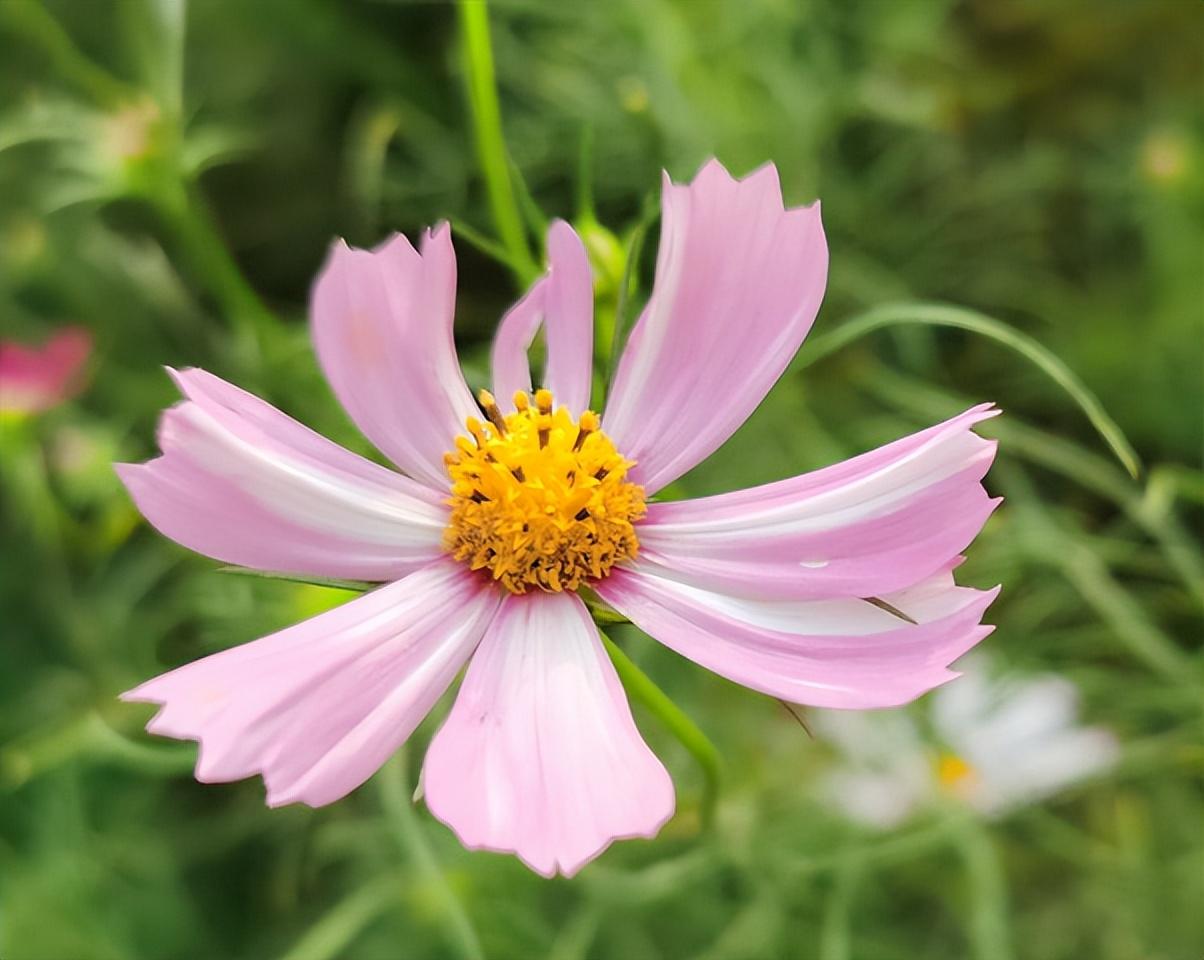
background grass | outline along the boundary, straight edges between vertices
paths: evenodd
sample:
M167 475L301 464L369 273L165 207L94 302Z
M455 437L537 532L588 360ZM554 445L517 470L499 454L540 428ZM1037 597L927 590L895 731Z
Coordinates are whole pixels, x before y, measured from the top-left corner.
M90 388L77 400L34 421L0 423L0 954L4 960L522 958L983 958L1189 960L1204 952L1201 703L1204 350L1201 316L1204 179L1200 5L1189 0L913 0L502 2L490 10L504 130L513 165L541 212L578 218L600 259L600 317L612 318L624 243L657 192L661 167L682 180L714 153L740 174L772 158L791 203L822 196L833 267L816 339L880 304L940 300L982 312L1049 349L1096 394L1146 465L1132 480L1070 396L1023 356L972 331L900 323L900 308L877 331L797 364L738 436L681 484L692 495L779 478L861 451L984 399L1007 411L984 430L1003 442L988 486L1008 499L970 553L966 582L1005 585L986 646L1018 671L1054 670L1081 686L1086 719L1116 731L1124 757L1109 775L969 833L940 814L883 837L857 831L819 803L813 785L829 754L773 702L706 674L630 630L615 637L718 743L725 773L716 826L700 831L700 779L687 754L645 714L636 718L678 782L681 812L656 841L620 844L571 882L541 880L510 858L468 853L409 796L431 724L372 782L332 808L265 810L259 781L203 787L190 779L193 748L143 736L147 707L117 704L116 693L163 669L283 626L347 598L337 590L224 576L140 523L108 464L152 455L155 417L174 397L160 364L202 366L258 392L321 432L366 451L320 379L305 336L306 291L335 234L362 245L448 217L460 232L458 333L472 385L483 383L489 333L516 290L513 271L465 238L497 235L473 146L455 12L451 5L319 0L3 0L0 4L0 332L34 340L61 323L85 324L98 340ZM584 184L608 233L585 217ZM639 264L648 278L655 231Z

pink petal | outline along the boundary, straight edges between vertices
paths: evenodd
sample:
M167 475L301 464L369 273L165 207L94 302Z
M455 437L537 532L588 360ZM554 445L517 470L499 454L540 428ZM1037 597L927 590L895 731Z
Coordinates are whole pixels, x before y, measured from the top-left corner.
M92 335L82 328L70 327L58 331L40 348L26 347L14 342L0 341L0 410L27 413L40 412L68 399L78 390L82 371L92 351Z
M837 465L772 484L701 499L651 504L639 528L640 560L717 591L749 596L807 599L874 596L902 589L937 571L971 542L999 501L989 497L980 482L992 462L996 444L972 433L973 425L998 413L987 404L933 427Z
M493 391L500 406L507 411L514 409L512 398L519 391L530 393L532 389L531 374L527 353L544 319L548 279L545 275L535 282L525 296L516 303L503 317L495 334L491 352L493 379Z
M432 813L451 827L469 848L516 853L529 867L545 876L573 874L618 838L654 836L674 812L674 792L668 774L640 737L616 674L581 600L571 593L508 596L469 667L451 714L432 742L424 765L425 798Z
M448 509L436 492L335 445L263 401L201 370L171 372L187 400L163 413L158 435L164 455L143 465L121 464L116 467L141 512L159 531L187 547L228 563L272 571L373 580L395 580L439 558Z
M630 476L651 494L696 465L723 443L755 409L794 355L813 322L825 290L828 256L818 206L784 210L776 168L771 163L738 182L715 160L705 165L689 186L673 185L666 176L663 189L662 227L654 289L624 351L604 415L603 427L626 457L637 461Z
M202 782L227 782L262 773L271 807L300 801L315 808L339 799L367 780L410 735L454 678L478 642L501 596L461 565L444 560L317 617L254 642L222 652L164 674L123 695L122 699L163 705L146 729L154 734L201 742L195 777Z
M495 392L502 407L513 409L511 399L516 391L530 391L532 386L527 354L541 323L545 326L547 360L542 385L551 390L558 403L578 414L589 407L592 382L593 330L593 281L587 253L582 242L568 223L558 219L551 224L548 235L549 270L502 320L495 338L492 353Z
M861 599L811 600L757 600L729 596L673 579L637 561L632 569L619 569L594 585L597 594L650 635L690 659L742 685L788 701L825 707L870 708L903 704L956 676L947 666L993 630L980 624L984 612L999 590L981 591L956 586L947 569L913 587L881 598L919 622L914 626Z
M465 418L480 414L460 372L453 339L456 266L449 228L445 223L424 237L420 254L403 235L397 235L371 252L336 244L314 287L312 302L312 331L319 360L336 395L363 433L403 471L443 491L449 483L442 458L464 428Z

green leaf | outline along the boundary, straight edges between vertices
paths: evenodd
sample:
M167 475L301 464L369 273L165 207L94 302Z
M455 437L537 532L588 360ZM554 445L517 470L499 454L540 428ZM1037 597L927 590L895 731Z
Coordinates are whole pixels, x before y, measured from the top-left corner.
M515 196L527 228L534 236L538 238L537 243L542 243L547 233L549 225L549 219L535 199L521 170L515 162L507 154L507 160L515 192Z
M1105 410L1097 397L1062 360L1034 339L999 320L969 309L936 303L885 304L858 315L838 328L808 341L794 369L802 369L876 330L906 324L953 327L970 331L1001 343L1028 359L1063 389L1080 408L1134 480L1142 473L1140 459L1118 425Z
M260 571L237 566L224 566L217 568L217 572L263 579L279 580L361 593L369 591L381 584L375 582L330 578L281 572Z

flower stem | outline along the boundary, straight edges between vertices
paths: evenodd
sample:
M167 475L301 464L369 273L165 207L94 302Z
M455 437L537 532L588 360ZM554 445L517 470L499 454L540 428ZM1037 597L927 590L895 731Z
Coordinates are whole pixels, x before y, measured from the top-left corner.
M198 197L181 182L167 184L151 198L188 262L195 277L205 286L228 320L235 337L235 347L239 362L252 364L258 361L261 335L277 328L276 318L265 306L232 257L210 216Z
M982 824L966 816L959 821L956 842L966 868L971 904L969 922L969 935L975 960L1010 960L1013 956L1010 943L1007 897L1007 882L996 848L988 831Z
M530 251L512 181L502 129L486 0L459 0L457 6L460 29L460 45L478 160L486 186L492 218L517 280L524 287L534 280L539 271Z
M382 769L375 778L384 812L391 831L409 858L417 874L437 899L446 920L445 935L455 955L468 960L484 960L483 948L467 914L443 873L426 839L405 781L404 771L408 751L404 747Z
M358 888L312 925L284 956L281 960L334 960L350 946L364 929L393 903L401 901L402 884L395 878L390 876Z
M41 53L52 65L57 76L71 84L88 96L94 102L106 107L113 107L136 98L136 91L88 58L75 44L50 11L41 3L0 3L0 29L17 35L26 46Z
M704 782L701 809L703 825L708 827L713 820L720 779L720 759L716 747L696 725L631 659L626 653L600 630L603 642L628 695L655 715L691 755L700 767Z
M829 894L824 909L819 946L820 960L848 960L852 955L853 907L856 890L861 878L863 864L856 858L850 857L841 863L836 872L832 889Z

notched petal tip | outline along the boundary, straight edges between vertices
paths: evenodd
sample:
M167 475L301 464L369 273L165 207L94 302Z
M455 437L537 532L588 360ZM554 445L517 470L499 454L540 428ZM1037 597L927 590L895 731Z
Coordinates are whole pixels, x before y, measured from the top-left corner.
M449 826L466 848L512 854L541 876L573 875L617 839L653 836L673 813L675 793L666 769L642 740L616 674L579 599L566 593L508 599L473 657L451 713L433 739L424 763L425 800L432 815Z
M442 220L424 230L420 239L419 251L423 257L427 256L429 250L433 250L442 255L451 250L453 246L453 239L450 221Z
M122 702L131 703L142 703L163 706L165 702L164 700L150 695L144 691L146 684L144 683L123 692L117 695L117 699ZM153 723L154 717L147 723Z

